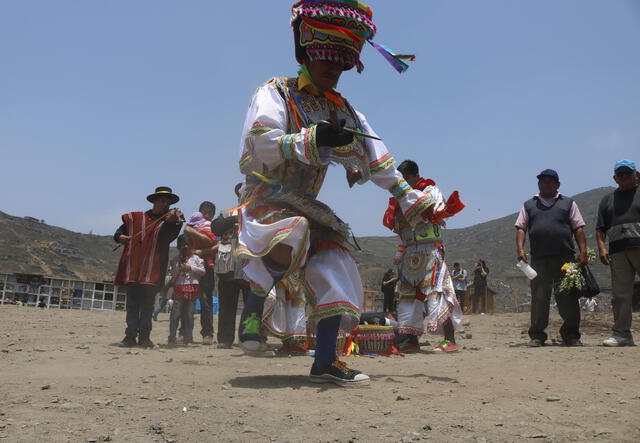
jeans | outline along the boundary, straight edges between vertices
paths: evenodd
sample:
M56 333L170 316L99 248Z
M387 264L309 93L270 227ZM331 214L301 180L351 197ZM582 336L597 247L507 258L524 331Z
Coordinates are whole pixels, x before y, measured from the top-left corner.
M174 299L174 301L170 317L169 336L169 340L175 340L178 327L178 322L180 322L183 333L184 342L188 343L193 341L193 336L195 304L195 300Z
M613 335L616 337L632 339L631 329L632 319L632 303L634 280L636 274L640 275L640 248L635 248L611 254L612 303L613 314L614 318Z
M201 295L200 300L200 316L201 330L200 332L202 337L213 337L214 332L213 321L213 294L215 287L215 274L212 268L206 268L206 273L200 280Z
M174 289L170 288L165 292L160 292L160 298L158 306L157 306L153 312L153 316L157 316L160 312L164 311L166 307L168 301L171 296L173 290Z
M243 298L243 302L246 302L248 287L242 280L230 280L218 279L218 302L219 306L218 325L217 339L218 343L230 346L233 344L236 330L236 317L239 295L242 291Z
M561 268L564 263L574 261L572 256L551 256L547 257L531 257L531 266L539 273L531 282L531 325L528 332L531 339L537 339L545 342L547 338L545 330L548 325L549 315L549 306L552 292L554 292L559 313L564 322L560 329L560 335L564 341L579 339L581 335L579 331L580 321L580 310L578 298L571 294L558 294L557 288L563 276Z
M152 318L155 296L159 288L152 285L143 285L135 283L126 284L127 297L126 302L126 324L125 335L128 337L139 337L139 339L149 339L152 328Z

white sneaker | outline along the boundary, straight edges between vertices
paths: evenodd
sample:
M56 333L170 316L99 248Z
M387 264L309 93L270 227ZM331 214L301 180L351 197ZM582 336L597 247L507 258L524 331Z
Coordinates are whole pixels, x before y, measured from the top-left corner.
M261 357L275 357L276 354L274 350L272 349L264 342L253 340L247 340L249 341L240 342L240 347L246 354L250 356Z
M603 341L603 346L610 347L634 346L635 346L633 339L618 337L613 336Z

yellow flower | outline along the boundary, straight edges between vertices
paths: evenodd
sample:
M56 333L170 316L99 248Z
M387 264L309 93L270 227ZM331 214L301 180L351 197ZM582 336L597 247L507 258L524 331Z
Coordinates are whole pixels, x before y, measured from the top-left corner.
M562 266L561 270L564 272L565 272L569 269L570 263L566 263Z

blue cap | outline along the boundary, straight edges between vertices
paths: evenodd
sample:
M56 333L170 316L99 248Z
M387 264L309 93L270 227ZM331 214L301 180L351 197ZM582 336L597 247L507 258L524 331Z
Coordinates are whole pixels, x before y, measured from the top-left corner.
M614 166L614 172L618 170L619 168L626 167L632 170L632 171L636 171L636 167L634 162L630 160L626 159L624 159L616 162Z
M545 176L554 178L557 181L559 181L559 177L557 172L555 170L549 169L545 169L537 175L538 180Z

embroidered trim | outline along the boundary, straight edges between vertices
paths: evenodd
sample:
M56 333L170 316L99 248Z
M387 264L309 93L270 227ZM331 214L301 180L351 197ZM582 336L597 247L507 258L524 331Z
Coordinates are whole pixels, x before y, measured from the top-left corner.
M419 328L407 325L402 325L398 326L398 334L418 335L418 336L423 334L424 333L424 329L423 328Z
M252 251L243 243L238 243L237 250L237 255L247 255L254 258L259 258L264 256L268 254L273 248L277 244L283 241L287 237L291 234L291 233L304 218L305 217L296 217L294 221L288 226L277 231L265 249L256 252ZM308 232L308 226L307 229Z
M395 164L395 160L391 154L389 152L379 159L375 161L370 163L369 167L371 175L381 172L389 168Z
M307 323L319 321L323 319L339 315L344 315L352 317L359 321L360 316L359 309L347 302L336 302L329 304L315 307L309 317Z
M317 147L316 138L317 125L313 125L304 130L303 144L305 152L305 156L311 165L318 166L322 165Z
M280 136L277 140L278 146L281 157L286 160L294 160L295 158L294 144L295 140L295 134L287 134Z
M419 198L404 214L405 219L411 224L414 225L418 221L422 221L422 213L435 203L433 199L429 194L425 194Z
M249 280L249 282L250 290L256 295L262 297L266 297L267 295L263 288L252 280Z
M250 163L253 158L250 152L245 152L241 157L239 161L239 165L241 170L249 163Z
M267 127L264 123L260 122L254 122L251 128L247 133L246 137L258 136L273 130L273 128Z
M410 188L409 184L402 178L397 181L397 183L392 186L388 189L391 194L398 200L402 199L408 193Z
M427 327L427 332L436 332L441 326L444 323L452 316L452 309L450 304L447 304L446 308L437 316L436 321L432 321L428 322Z

